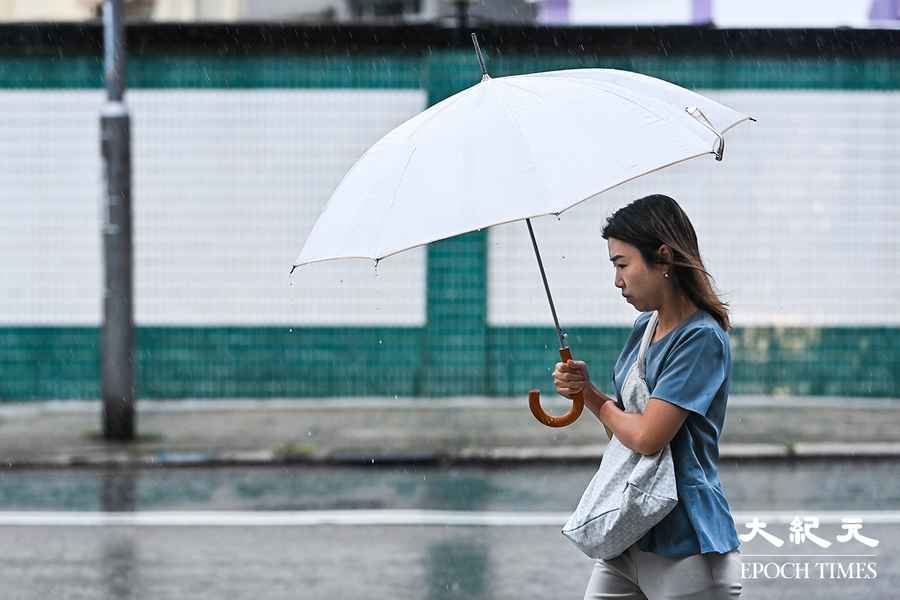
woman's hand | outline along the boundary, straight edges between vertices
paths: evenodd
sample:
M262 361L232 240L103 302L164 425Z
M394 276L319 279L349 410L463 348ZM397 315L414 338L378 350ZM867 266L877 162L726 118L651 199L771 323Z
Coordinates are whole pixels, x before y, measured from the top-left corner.
M569 399L589 389L591 385L588 367L584 361L578 361L570 360L565 363L560 362L556 364L553 374L556 389L559 394Z

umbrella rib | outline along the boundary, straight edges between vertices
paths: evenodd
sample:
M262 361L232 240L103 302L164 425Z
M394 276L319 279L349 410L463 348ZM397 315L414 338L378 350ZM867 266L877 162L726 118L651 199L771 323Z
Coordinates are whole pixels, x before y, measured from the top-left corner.
M658 118L674 124L686 131L702 142L708 141L692 129L684 124L683 120L679 118L681 112L664 100L649 98L655 107L651 108L642 103L643 98L639 94L635 98L635 94L626 87L614 81L602 81L591 79L567 76L556 72L549 72L553 75L546 75L547 78L563 79L575 83L600 90L604 92L617 97L642 109ZM517 77L528 77L526 75Z
M499 80L506 85L517 89L522 92L538 98L539 101L543 102L543 97L539 94L527 88L517 84L509 80L512 78L503 78Z
M558 216L574 207L610 190L614 189L641 177L667 168L671 166L699 158L707 155L711 153L709 151L676 160L642 172L608 187L591 194L564 208L553 214Z
M398 190L403 183L403 178L410 165L411 161L418 148L414 146L408 156L396 185L394 188L390 205L385 210L380 224L378 241L376 244L379 254L384 252L382 245L382 235L384 231L383 225L388 219L389 214L396 203ZM380 259L376 258L376 266Z
M748 121L755 122L758 120L755 117L747 115L744 115L744 118L723 129L721 133L724 137L724 134L736 126Z
M409 133L409 139L438 116L449 109L455 108L459 105L461 101L467 99L478 88L480 82L462 91L457 94L444 99L419 114L423 117L422 121ZM434 111L429 114L425 114L430 111Z
M539 168L538 162L535 159L531 147L527 141L528 139L525 135L524 130L515 112L506 101L507 100L501 96L500 101L506 109L506 115L515 126L516 127L523 142L523 146L527 151L529 157L530 157L532 166L535 172L537 172ZM547 197L551 196L550 191L543 182L543 178L536 178L544 187L544 193ZM520 89L522 89L518 86L511 86ZM553 214L558 214L554 212Z

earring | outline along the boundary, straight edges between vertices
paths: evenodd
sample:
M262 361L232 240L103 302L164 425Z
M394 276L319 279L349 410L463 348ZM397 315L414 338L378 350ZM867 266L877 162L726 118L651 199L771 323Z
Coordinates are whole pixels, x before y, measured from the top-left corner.
M669 278L670 276L669 272L666 272L664 275L664 277Z

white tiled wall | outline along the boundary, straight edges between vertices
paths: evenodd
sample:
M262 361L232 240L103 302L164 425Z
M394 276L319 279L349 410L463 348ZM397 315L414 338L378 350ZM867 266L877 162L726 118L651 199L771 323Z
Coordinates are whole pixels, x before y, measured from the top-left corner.
M136 322L143 324L386 324L419 325L425 321L425 251L420 248L381 261L376 272L371 261L337 261L305 266L289 277L290 268L328 196L355 160L384 133L426 107L424 91L325 90L207 91L185 90L133 90L127 96L132 115ZM102 271L99 217L102 193L98 114L103 98L101 91L6 91L0 94L0 253L0 324L98 324L101 317Z
M662 192L675 198L687 212L697 231L705 264L714 277L724 300L730 303L734 325L900 325L900 96L898 92L712 91L706 94L759 119L728 131L725 161L717 163L711 155L649 175L583 203L557 218L546 217L533 221L562 325L630 325L637 313L620 295L608 257L607 242L599 236L608 215L642 195ZM524 223L512 223L489 230L489 321L494 325L551 324L552 319Z
M133 118L136 320L142 324L422 324L425 320L425 250L419 248L385 259L376 273L370 261L338 261L307 265L288 278L290 267L327 198L347 169L381 135L426 106L423 91L275 90L258 91L134 90L127 95ZM695 224L706 264L731 309L735 325L900 325L900 201L900 92L712 91L707 94L760 119L728 132L725 162L717 163L710 157L678 165L614 189L556 218L540 218L534 223L562 325L630 325L636 313L613 286L613 272L600 231L611 212L646 193L667 193L678 200ZM102 269L99 222L102 188L98 122L101 91L3 91L0 107L0 324L96 324L100 322ZM489 229L488 318L493 325L550 324L551 319L525 225L520 222Z

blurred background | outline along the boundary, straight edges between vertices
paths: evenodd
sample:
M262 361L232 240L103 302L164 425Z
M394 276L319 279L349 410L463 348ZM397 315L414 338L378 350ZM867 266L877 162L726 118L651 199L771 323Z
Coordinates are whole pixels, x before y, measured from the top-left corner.
M564 214L561 227L547 219L536 222L561 318L579 355L608 366L616 358L636 314L617 294L599 228L613 211L640 195L662 191L678 199L694 222L708 269L733 312L734 394L893 397L900 395L898 245L897 67L893 33L866 29L896 23L894 2L739 3L726 0L642 3L640 11L620 2L242 1L204 2L161 0L124 3L129 26L128 102L133 120L134 304L137 392L140 398L515 395L537 385L550 392L549 369L556 360L549 313L521 222L391 257L375 270L370 262L313 265L287 275L309 230L341 177L369 145L405 119L477 80L478 63L456 25L481 27L493 75L563 68L610 67L641 71L697 90L759 119L759 124L736 131L723 164L689 163L638 180ZM0 2L4 26L0 86L3 120L0 169L5 197L0 252L5 287L0 303L0 397L4 400L90 399L99 396L98 326L102 316L102 163L98 143L103 75L98 1ZM332 359L348 368L338 381L319 365Z
M511 223L402 253L381 261L337 261L290 268L339 180L371 144L411 116L480 80L469 33L477 32L492 77L556 69L605 67L641 72L696 90L759 120L728 132L725 160L698 159L648 175L534 225L559 315L576 357L588 361L597 387L614 394L610 373L638 314L619 295L600 228L615 210L648 193L668 193L682 205L697 230L706 267L731 311L733 372L722 449L722 479L738 526L761 514L784 540L796 515L819 514L825 538L841 533L842 518L862 514L879 546L840 546L845 562L876 562L879 580L791 581L784 577L746 579L745 588L767 598L802 598L831 584L845 597L889 598L900 581L900 560L890 550L900 538L900 492L895 477L900 449L900 203L900 3L896 0L652 0L638 3L613 0L139 0L122 2L127 52L127 102L131 123L136 438L125 444L105 441L100 430L106 200L100 114L105 101L103 3L98 0L0 0L0 455L6 466L0 480L0 575L11 597L144 598L181 597L332 597L364 592L375 597L512 598L583 594L592 565L557 532L598 464L606 438L588 410L573 427L553 431L534 421L524 400L529 388L541 388L549 412L562 413L570 404L551 394L557 339L524 223ZM778 560L770 543L758 537L745 543L744 552Z

